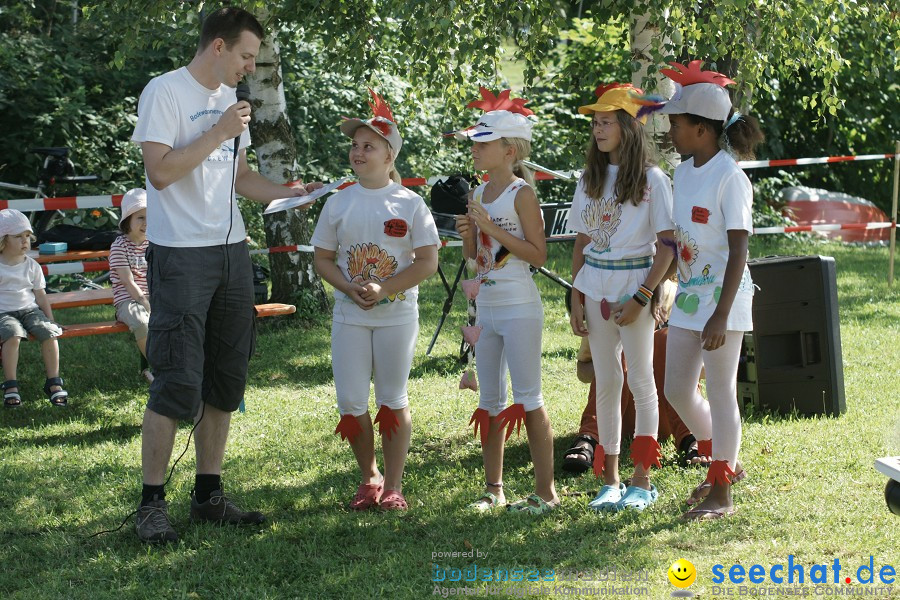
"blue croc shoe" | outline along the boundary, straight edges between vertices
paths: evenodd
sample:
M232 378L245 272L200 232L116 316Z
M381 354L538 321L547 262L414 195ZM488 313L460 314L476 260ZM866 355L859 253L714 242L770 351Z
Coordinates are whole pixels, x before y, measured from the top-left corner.
M617 486L605 485L600 489L598 494L588 505L591 509L597 512L602 512L615 511L617 505L621 500L626 491L625 485L620 482Z
M648 490L635 486L628 486L614 510L618 510L633 509L638 511L642 511L656 501L658 497L658 492L656 487L652 483L650 489Z

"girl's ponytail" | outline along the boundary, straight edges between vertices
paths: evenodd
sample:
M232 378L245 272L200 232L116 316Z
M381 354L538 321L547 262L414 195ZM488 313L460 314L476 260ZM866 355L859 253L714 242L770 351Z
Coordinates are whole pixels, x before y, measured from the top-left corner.
M394 182L402 185L402 179L397 168L395 162L397 153L388 143L388 151L391 158L391 166L388 174L390 179Z
M534 187L535 181L533 171L524 165L520 159L513 164L513 173L527 182L529 186Z
M529 141L522 138L501 138L504 146L513 146L516 150L515 160L512 166L513 173L524 180L533 188L535 184L535 179L532 171L521 162L530 156L531 146Z
M733 152L740 160L751 160L755 158L755 148L764 141L764 136L756 119L751 116L732 111L724 124L723 133L725 149Z

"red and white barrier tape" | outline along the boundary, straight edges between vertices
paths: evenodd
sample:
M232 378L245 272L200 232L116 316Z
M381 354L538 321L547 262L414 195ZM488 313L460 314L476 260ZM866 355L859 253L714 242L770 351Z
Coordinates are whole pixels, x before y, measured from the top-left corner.
M50 210L67 210L112 207L121 206L122 194L117 195L84 196L70 197L40 198L5 200L0 200L0 209L13 208L24 212Z
M19 199L5 200L0 199L0 209L14 208L24 212L46 210L66 210L109 207L117 207L121 205L122 194L114 195ZM763 160L757 161L738 161L738 165L744 169L750 169L768 167L791 166L858 161L893 159L895 154L881 154L808 158ZM427 178L415 177L402 179L402 185L410 187L431 185L449 176L441 175ZM535 174L538 180L553 180L559 178L552 174L539 171ZM560 171L555 173L572 177L576 172L564 172ZM354 183L342 184L341 189Z
M102 260L100 261L61 263L55 263L40 265L44 275L58 275L82 273L88 272L109 271L109 262Z
M863 230L876 229L895 228L896 226L890 222L873 222L871 223L828 224L806 225L779 227L763 227L754 229L754 234L766 234L823 231L854 230Z
M288 252L308 252L310 253L314 251L314 247L309 245L293 245L289 246L285 246L268 248L250 250L248 254L255 255Z
M750 169L768 167L791 166L832 163L856 161L881 160L894 158L895 154L875 154L871 155L837 156L812 158L782 159L751 161L738 161L737 164L743 169Z

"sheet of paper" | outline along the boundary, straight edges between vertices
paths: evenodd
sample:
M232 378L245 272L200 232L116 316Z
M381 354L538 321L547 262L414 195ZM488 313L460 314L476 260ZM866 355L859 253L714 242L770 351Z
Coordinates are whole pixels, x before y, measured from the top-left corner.
M269 214L294 208L308 204L327 194L337 190L339 186L348 181L349 177L344 177L309 193L305 196L293 197L277 199L270 202L264 211L264 214Z

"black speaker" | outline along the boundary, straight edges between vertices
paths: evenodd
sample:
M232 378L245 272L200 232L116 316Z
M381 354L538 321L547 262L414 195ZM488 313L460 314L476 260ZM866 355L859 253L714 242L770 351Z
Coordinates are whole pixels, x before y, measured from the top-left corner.
M787 257L776 256L750 260L748 264L753 281L758 287L753 299L753 314L754 330L745 334L738 374L738 405L751 404L782 413L797 412L804 415L828 414L834 416L846 411L841 350L835 264L833 257L813 256Z

